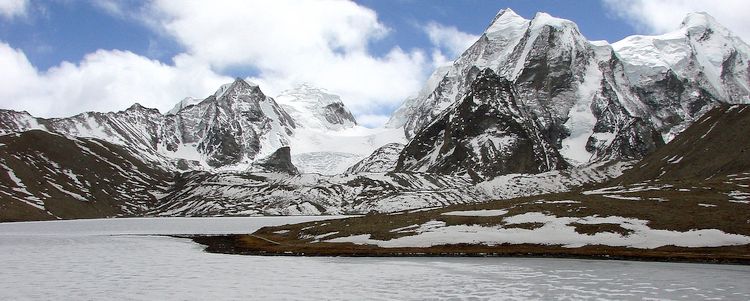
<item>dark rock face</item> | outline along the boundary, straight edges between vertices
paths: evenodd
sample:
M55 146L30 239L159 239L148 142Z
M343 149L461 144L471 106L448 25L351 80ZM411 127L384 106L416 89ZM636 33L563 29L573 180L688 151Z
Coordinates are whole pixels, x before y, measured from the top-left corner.
M225 128L220 125L215 125L209 129L210 135L200 142L199 147L203 152L207 154L207 164L212 167L218 167L233 164L240 162L243 157L245 150L241 144L237 140L235 134L231 129ZM257 145L252 145L256 147L249 146L249 151L254 154L258 152ZM241 130L235 123L234 129Z
M351 112L347 109L345 107L340 101L336 103L329 104L324 107L325 118L329 123L334 124L341 124L343 125L349 122L356 125L357 124L355 119Z
M298 169L294 165L291 160L290 147L282 147L277 150L273 153L267 157L259 159L259 160L253 163L253 168L256 171L268 172L277 173L283 173L293 175L298 175L299 173Z
M629 122L619 128L617 134L607 147L602 150L602 155L597 156L601 159L640 159L651 153L665 144L660 134L649 124L638 118L632 118ZM590 138L589 144L596 140Z
M497 76L491 69L485 69L476 78L467 96L459 103L419 132L403 150L396 167L396 171L409 171L432 172L444 174L466 174L477 180L488 179L499 175L511 173L537 173L566 167L565 162L541 133L540 126L534 117L517 103L517 95L510 82Z

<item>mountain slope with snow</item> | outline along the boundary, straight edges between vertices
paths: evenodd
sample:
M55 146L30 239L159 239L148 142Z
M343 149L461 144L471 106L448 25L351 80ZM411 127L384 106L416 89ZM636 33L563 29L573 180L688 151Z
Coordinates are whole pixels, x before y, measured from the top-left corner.
M367 157L361 160L347 169L345 173L347 174L366 173L382 173L389 172L394 170L398 161L400 152L402 151L405 145L398 143L389 143L377 149Z
M484 69L475 79L465 98L450 108L442 115L419 132L406 146L400 156L395 170L467 175L478 181L485 180L509 173L537 173L564 168L566 163L538 130L540 126L534 116L518 104L518 92L513 89L510 82L498 77L491 69Z
M157 205L160 197L171 185L173 174L140 159L131 150L103 140L90 138L74 138L57 133L37 130L0 136L0 221L12 221L129 216L142 216Z

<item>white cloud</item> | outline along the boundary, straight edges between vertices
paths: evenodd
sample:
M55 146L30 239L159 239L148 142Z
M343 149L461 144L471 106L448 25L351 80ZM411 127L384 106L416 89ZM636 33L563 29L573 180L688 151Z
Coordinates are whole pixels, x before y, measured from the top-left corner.
M626 20L640 30L644 30L653 33L664 33L678 28L684 17L691 12L706 12L712 15L719 22L731 30L745 41L750 41L750 12L747 8L749 4L747 0L723 0L719 1L713 0L603 0L604 4L612 13Z
M126 5L123 1L113 0L98 0L90 2L93 6L100 9L109 14L113 16L120 17L127 15L127 9L122 5Z
M25 16L28 6L28 0L0 0L0 16L9 19L13 19L14 17Z
M433 45L444 51L448 51L448 56L454 59L466 50L475 42L479 39L479 36L463 32L452 26L447 26L434 22L429 22L424 28L424 29Z
M253 69L259 72L253 80L260 84L264 91L272 95L299 82L308 82L340 94L344 102L358 116L383 107L392 107L420 88L430 65L422 51L404 51L396 46L381 57L368 51L368 45L388 34L390 29L379 22L375 12L350 1L311 0L301 1L204 1L158 0L153 3L151 15L156 16L163 31L172 36L187 50L187 54L219 70Z
M41 72L32 66L22 51L11 48L8 44L0 43L0 84L0 107L27 111L37 116L54 117L67 116L85 111L108 111L124 109L136 102L148 107L155 107L164 112L179 100L187 96L204 97L211 93L221 84L232 79L218 75L201 63L197 62L186 56L176 56L174 66L168 65L125 51L108 51L100 50L87 55L79 64L64 62L57 66Z
M432 49L405 50L396 46L378 55L370 51L370 44L390 34L391 30L381 23L374 11L350 1L323 0L225 1L153 0L135 5L123 5L119 1L103 0L92 5L111 16L142 22L159 37L176 41L184 50L168 64L126 51L99 50L87 55L79 62L64 62L48 70L39 70L30 63L22 51L0 42L0 107L24 110L43 117L72 115L84 111L108 111L124 109L136 101L145 106L168 110L175 103L186 96L203 97L211 93L221 84L232 80L226 74L242 74L243 70L252 70L251 80L257 82L265 93L272 96L298 83L308 82L338 94L363 125L378 126L387 120L387 112L420 89L433 66L446 63L467 48L477 37L437 23L426 24L424 31L433 43Z

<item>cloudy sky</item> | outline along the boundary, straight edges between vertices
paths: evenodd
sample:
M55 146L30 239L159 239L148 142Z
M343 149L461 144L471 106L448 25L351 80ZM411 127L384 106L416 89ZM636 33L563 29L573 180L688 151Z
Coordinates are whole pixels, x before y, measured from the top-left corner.
M588 39L614 42L628 35L662 33L675 29L689 11L706 11L746 40L750 40L750 13L744 0L583 0L579 1L385 0L340 1L330 0L209 1L171 0L0 0L0 109L25 110L40 117L62 117L86 111L113 111L125 109L135 102L165 111L186 96L203 98L234 77L246 78L259 84L264 92L272 96L298 83L307 82L339 94L365 126L380 126L403 100L417 91L434 67L452 61L477 38L499 10L508 6L527 19L539 11L575 21Z

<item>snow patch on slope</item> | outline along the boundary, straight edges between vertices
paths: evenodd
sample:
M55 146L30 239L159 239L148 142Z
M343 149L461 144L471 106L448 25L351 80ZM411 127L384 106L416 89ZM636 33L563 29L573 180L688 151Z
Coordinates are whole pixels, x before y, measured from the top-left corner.
M583 83L578 87L576 102L569 112L568 119L564 125L570 132L570 136L562 140L562 148L559 153L573 165L579 165L588 162L592 154L586 150L586 145L589 138L593 133L593 129L597 119L592 112L591 107L592 101L596 97L601 85L602 73L595 64L590 64L587 68Z
M589 216L580 218L555 216L537 212L531 212L509 217L503 219L506 224L542 223L543 226L535 229L507 228L500 226L488 227L477 225L469 225L441 226L432 221L431 227L420 227L416 235L402 237L386 241L373 239L367 234L335 238L326 241L339 243L346 242L358 244L371 244L386 248L407 247L429 247L438 245L459 244L463 243L493 245L506 244L528 244L559 245L569 248L574 248L590 245L600 245L649 249L672 245L682 247L712 247L750 244L750 236L731 234L715 229L692 230L683 232L650 228L646 220L612 216L603 217ZM599 232L592 235L578 233L572 223L587 224L616 224L632 233L626 235L610 232Z

